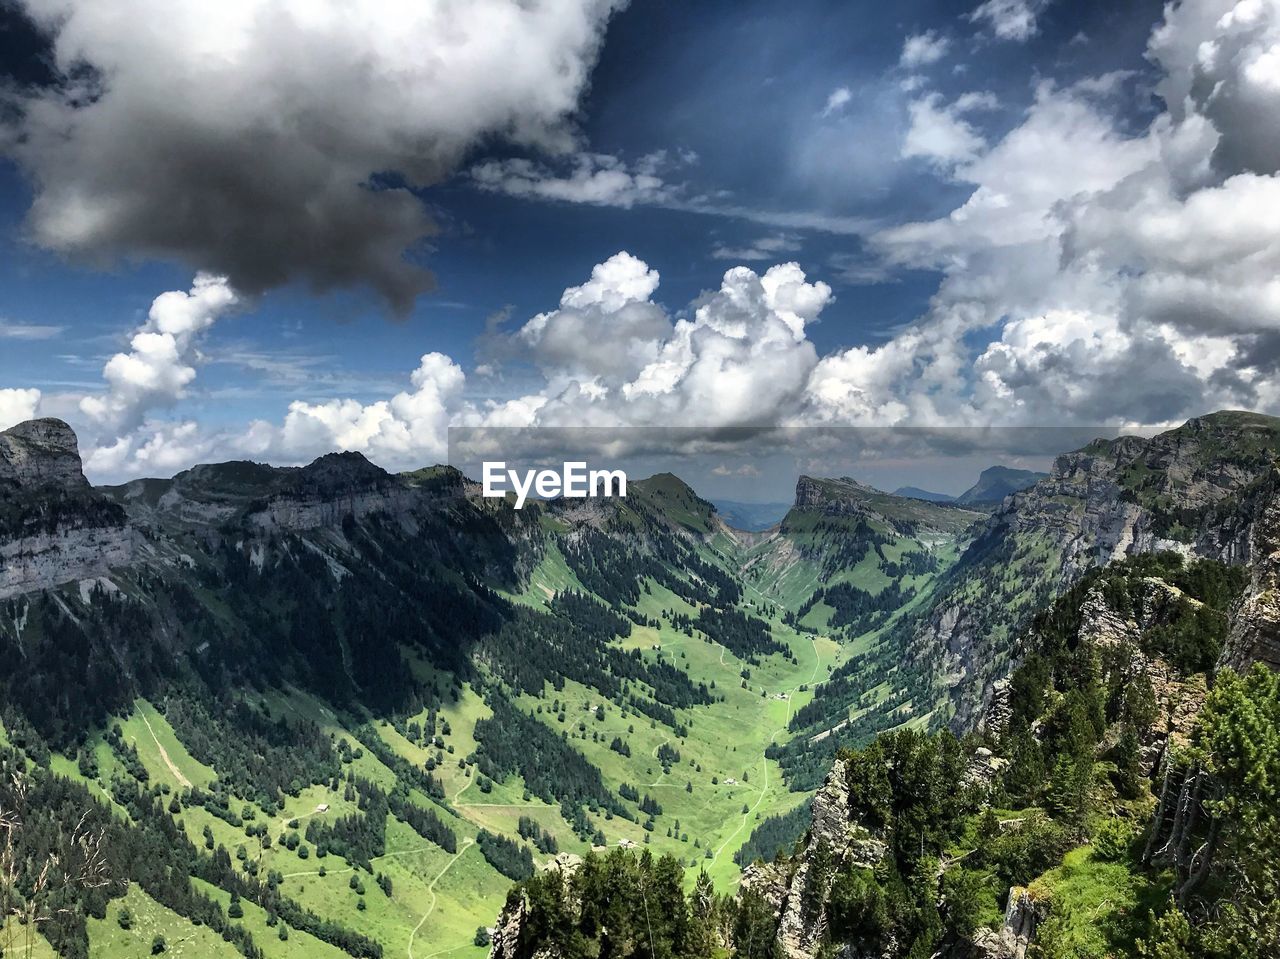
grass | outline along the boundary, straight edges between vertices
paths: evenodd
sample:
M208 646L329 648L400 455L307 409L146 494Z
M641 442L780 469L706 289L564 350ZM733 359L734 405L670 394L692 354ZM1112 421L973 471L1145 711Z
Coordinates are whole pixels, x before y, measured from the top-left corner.
M348 955L341 950L304 932L294 929L288 929L288 940L280 940L279 923L275 926L269 925L266 911L253 902L242 900L243 918L236 921L250 932L267 959L343 959ZM230 895L217 887L194 878L192 882L196 890L213 899L226 909L230 903Z
M193 959L237 959L239 952L219 935L203 925L196 925L156 902L136 885L131 884L125 898L110 902L104 920L91 917L87 920L91 959L138 959L152 955L152 943L157 935L163 936L168 949L162 954L167 957L189 957ZM121 911L127 908L131 918L130 928L126 930L120 924ZM267 952L268 957L279 953Z
M1032 894L1050 902L1050 917L1041 926L1037 938L1047 955L1095 959L1121 954L1146 927L1146 916L1167 898L1167 889L1133 870L1129 863L1105 861L1098 857L1093 847L1086 845L1068 852L1060 865L1050 870L1033 882L1029 888Z

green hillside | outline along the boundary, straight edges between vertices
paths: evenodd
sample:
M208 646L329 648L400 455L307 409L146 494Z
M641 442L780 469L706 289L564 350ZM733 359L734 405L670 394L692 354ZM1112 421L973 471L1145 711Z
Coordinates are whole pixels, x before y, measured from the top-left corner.
M964 694L985 702L1028 655L1015 641L1055 598L1125 551L1185 544L1211 559L1236 557L1267 487L1265 464L1276 434L1266 422L1213 417L1150 441L1120 440L1064 455L1049 478L1009 497L993 514L884 493L849 479L799 479L795 504L778 526L756 534L737 530L673 474L633 482L625 500L531 502L522 510L480 497L458 472L442 467L393 477L355 454L333 454L297 470L234 462L97 491L73 467L17 476L3 494L10 556L40 558L0 595L0 661L20 665L0 673L0 812L19 824L4 833L17 882L0 899L43 916L4 924L7 953L124 959L160 938L170 953L259 956L480 956L512 884L595 852L640 850L679 869L684 893L708 881L721 896L736 892L753 860L792 852L836 757L952 727L968 733L983 719ZM1082 854L1046 863L1044 882L1085 903L1100 888L1134 903L1147 892ZM1216 653L1195 616L1150 640L1184 674L1205 673ZM1024 810L1050 801L1027 784L1007 783L1007 807ZM970 809L937 842L959 844L976 829ZM1186 504L1175 516L1148 493L1170 489ZM11 430L0 437L16 463L31 453ZM1224 468L1221 451L1238 428L1243 451ZM68 864L55 883L39 879L48 863ZM978 913L998 911L988 888ZM50 529L68 546L47 552Z

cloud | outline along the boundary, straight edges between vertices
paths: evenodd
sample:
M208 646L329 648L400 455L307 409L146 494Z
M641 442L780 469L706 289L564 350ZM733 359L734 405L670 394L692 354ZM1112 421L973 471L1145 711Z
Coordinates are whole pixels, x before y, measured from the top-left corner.
M656 358L659 343L671 333L671 323L665 311L649 299L659 285L659 274L641 260L623 251L594 267L588 282L565 290L558 309L536 315L521 327L515 337L551 379L589 383L601 378L616 380L633 377ZM609 342L609 350L600 349L601 341Z
M362 451L389 468L410 468L444 460L447 443L447 427L466 380L461 367L440 352L424 354L410 378L411 389L401 391L390 399L365 404L353 399L337 399L322 403L309 403L301 400L291 403L282 425L277 427L260 420L252 425L247 434L237 439L237 446L253 456L282 457L290 461L301 461L334 449Z
M91 478L130 479L142 476L168 477L197 463L225 457L231 452L220 443L220 436L203 431L197 421L185 420L175 423L152 423L147 429L124 435L105 445L91 446L84 450L84 469Z
M838 112L852 100L852 93L849 88L844 86L834 89L829 95L821 114L822 117L827 117Z
M1218 55L1246 19L1250 39L1272 34L1280 8L1247 0L1239 4L1191 3L1168 7L1148 50L1166 74L1158 85L1170 108L1137 134L1111 109L1122 88L1112 76L1063 88L1042 82L1024 119L1002 138L949 170L956 185L969 187L969 196L945 217L884 229L870 241L888 265L941 270L944 277L926 315L884 344L842 350L821 359L811 380L811 415L832 422L897 423L1168 423L1218 407L1242 407L1280 411L1280 338L1275 333L1280 315L1280 192L1276 176L1224 162L1223 144L1236 144L1236 156L1263 134L1280 105L1280 93L1240 114L1220 109L1214 95L1199 87L1211 66L1215 85L1243 80L1244 67L1222 68Z
M406 469L439 461L446 455L448 426L517 426L645 425L676 422L709 427L766 424L802 403L809 376L819 358L805 331L834 297L826 283L808 281L796 263L779 264L760 274L741 266L726 271L719 288L697 299L685 314L673 316L653 299L661 277L641 259L622 251L597 265L586 282L564 289L558 308L534 316L510 334L493 331L535 364L542 380L526 394L478 402L466 395L466 376L459 363L438 352L424 354L405 388L388 399L367 401L345 396L322 401L294 400L279 423L259 419L241 430L202 431L191 422L147 419L114 441L97 445L87 463L97 479L118 480L169 465L178 470L200 459L247 457L285 463L303 462L334 449L362 451L387 468ZM179 394L190 378L174 377L179 382L166 396ZM165 369L181 369L181 362L170 362Z
M0 388L0 429L6 429L16 424L34 417L41 398L41 391L37 389Z
M810 283L796 263L775 265L762 274L741 266L726 271L719 288L691 304L689 317L668 318L665 330L653 323L651 339L634 338L628 363L609 370L599 364L565 376L549 375L533 421L542 425L681 423L714 426L751 425L775 421L780 411L795 408L818 356L805 331L832 300L832 290L823 282ZM610 336L611 316L598 315L582 331L593 340ZM650 298L628 304L647 310L658 309ZM554 314L545 321L548 327L560 321ZM634 290L634 274L629 276L627 288Z
M1161 422L1173 410L1204 399L1204 385L1196 370L1179 356L1170 339L1157 330L1126 329L1121 315L1114 313L1095 314L1068 310L1051 310L1042 315L1022 318L1006 323L999 340L989 345L975 363L977 405L987 408L1008 404L1008 415L1035 423L1053 423L1060 410L1070 410L1081 421L1104 423L1113 421L1120 409L1127 420L1139 423Z
M941 95L935 92L908 103L909 126L901 147L901 155L905 158L923 158L943 166L970 162L976 159L986 145L986 141L964 116L976 110L995 108L996 103L994 96L984 93L967 93L949 104L945 103Z
M751 242L746 246L734 247L718 244L711 251L711 258L739 262L751 262L776 260L780 254L792 253L800 249L802 245L800 238L791 234L779 234L772 236L761 237Z
M624 208L650 206L720 218L736 219L785 230L809 230L837 234L863 234L873 225L869 218L800 210L769 210L730 201L727 194L711 195L693 193L686 183L667 179L673 172L698 162L698 154L688 150L672 151L658 150L630 163L612 154L574 153L556 162L542 162L524 158L482 161L467 172L477 189L532 200Z
M1108 189L1147 166L1158 155L1158 147L1149 137L1128 137L1099 107L1098 101L1079 92L1041 83L1023 121L979 157L952 170L953 179L972 190L963 203L945 217L886 228L873 237L872 244L894 265L944 269L957 276L963 271L975 283L983 281L973 262L978 253L1000 247L1024 247L1044 241L1056 242L1064 227L1054 214L1057 205L1075 196Z
M751 464L746 464L736 467L731 467L726 464L721 463L711 469L711 473L716 476L723 477L743 477L754 478L761 476L761 471L755 466Z
M35 340L42 340L54 338L60 336L65 327L57 325L14 323L0 319L0 339Z
M185 417L165 424L147 422L131 435L122 471L207 450L296 462L335 447L363 450L387 466L416 466L440 457L448 425L563 426L685 425L708 428L773 424L925 425L1166 424L1222 407L1280 410L1280 175L1225 162L1222 143L1241 155L1253 132L1251 114L1221 110L1212 96L1192 95L1206 68L1200 53L1222 49L1248 13L1250 38L1270 35L1280 11L1245 0L1239 5L1204 3L1209 15L1185 17L1186 4L1169 8L1151 43L1162 95L1183 97L1137 130L1115 74L1063 86L1041 81L1029 106L1007 132L961 151L933 148L939 173L962 198L940 216L878 229L846 260L827 262L865 277L905 269L935 270L942 278L924 313L885 340L818 352L809 333L835 300L831 288L787 261L762 270L735 264L712 289L674 312L658 301L661 277L642 258L623 252L603 260L553 306L510 328L494 323L485 388L496 391L484 398L450 358L429 352L390 397L299 398L280 419L207 439L185 429ZM992 102L983 94L930 104L961 117ZM172 367L194 367L189 348Z
M35 193L27 224L32 240L48 249L97 264L127 257L161 257L229 277L236 288L250 294L294 280L318 290L368 285L401 312L430 284L430 276L405 253L434 230L412 188L432 185L450 174L474 146L498 140L541 150L566 151L575 145L571 122L602 42L606 21L621 0L565 0L555 3L483 0L461 4L440 0L410 4L365 0L300 4L277 0L210 5L192 0L24 0L33 18L52 39L58 85L6 93L11 122L0 143L30 179Z
M946 55L950 45L949 39L930 30L920 34L910 35L905 39L899 61L900 66L908 70L915 70L936 63Z
M998 39L1017 42L1025 42L1038 33L1038 16L1049 0L987 0L969 14L968 19L989 29Z
M1211 158L1215 169L1226 175L1244 172L1271 174L1280 170L1280 117L1275 105L1280 97L1280 13L1274 0L1202 0L1168 7L1162 26L1154 32L1148 47L1148 57L1166 70L1166 78L1156 90L1165 98L1174 117L1181 117L1188 109L1210 121L1220 137Z
M677 188L665 182L658 171L665 165L665 155L651 156L631 167L618 157L601 154L580 153L570 158L558 171L545 164L522 158L486 161L472 168L469 176L480 189L519 197L626 208L644 204L661 204L676 199Z
M196 341L217 319L238 304L239 299L225 277L198 274L189 292L171 291L156 297L150 308L147 320L132 336L129 351L114 354L102 369L107 385L106 394L83 397L79 408L104 434L117 438L137 428L151 410L168 407L184 396L187 386L195 379Z

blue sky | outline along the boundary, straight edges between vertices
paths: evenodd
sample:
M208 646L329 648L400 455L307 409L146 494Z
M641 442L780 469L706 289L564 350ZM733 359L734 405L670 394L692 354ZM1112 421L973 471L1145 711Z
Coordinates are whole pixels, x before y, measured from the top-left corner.
M1280 17L1269 1L1249 20L1225 0L1194 0L1166 16L1158 2L776 3L576 0L539 13L488 0L462 13L443 4L371 6L352 27L324 3L238 2L210 23L198 4L128 0L151 38L114 28L101 0L62 0L62 19L41 21L6 7L0 47L11 81L0 107L0 413L62 415L80 430L95 478L116 479L234 455L299 463L328 448L359 448L392 468L440 458L449 423L645 425L1051 423L1160 424L1225 404L1270 408L1275 236L1263 229L1234 262L1167 262L1131 227L1137 215L1190 230L1206 207L1266 211L1275 177L1265 116L1276 95L1265 76ZM192 290L197 272L225 277L226 297L183 300L199 317L167 321L147 313L160 293ZM1198 94L1189 50L1220 43L1219 94ZM1254 284L1257 296L1221 315L1200 301ZM175 336L173 355L143 357L132 336ZM1257 276L1233 276L1241 257L1261 264ZM446 47L441 23L468 42Z

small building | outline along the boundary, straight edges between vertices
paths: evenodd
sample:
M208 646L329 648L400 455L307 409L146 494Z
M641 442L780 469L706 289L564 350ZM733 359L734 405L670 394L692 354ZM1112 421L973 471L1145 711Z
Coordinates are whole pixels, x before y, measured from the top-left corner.
M736 785L737 781L734 777L728 777L723 780L724 785Z
M325 803L321 803L316 808L316 813L325 813L329 811L329 804Z

